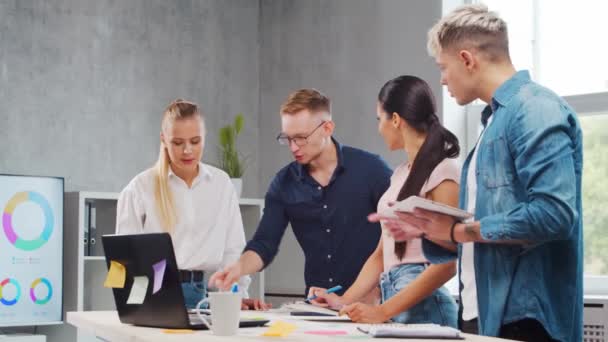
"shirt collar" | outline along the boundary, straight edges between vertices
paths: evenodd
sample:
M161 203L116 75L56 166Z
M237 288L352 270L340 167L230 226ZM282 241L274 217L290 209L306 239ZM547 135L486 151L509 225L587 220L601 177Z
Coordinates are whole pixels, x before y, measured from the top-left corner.
M212 174L208 167L200 161L198 164L199 169L199 173L198 174L193 181L192 186L194 186L199 183L201 179L209 180L212 178ZM174 178L175 180L175 178L179 179L179 178L172 170L170 166L168 169L168 177L169 179Z
M344 161L344 157L342 149L342 145L332 136L331 139L334 144L336 148L338 162L337 165L336 170L334 174L337 172L341 173L345 170ZM296 166L295 171L296 178L301 181L305 175L306 169L306 165L304 165L294 162Z
M499 104L501 106L506 106L512 98L519 90L523 85L530 82L530 76L528 70L524 70L517 72L509 79L502 84L495 92L492 99L492 108L495 113L496 110Z
M492 115L492 108L490 105L486 105L482 111L481 116L481 122L484 128L485 127L486 127L490 118Z

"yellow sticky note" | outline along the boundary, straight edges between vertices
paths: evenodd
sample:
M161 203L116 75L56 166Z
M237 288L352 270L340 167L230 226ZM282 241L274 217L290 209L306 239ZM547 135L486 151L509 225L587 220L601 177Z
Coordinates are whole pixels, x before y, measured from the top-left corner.
M126 270L125 266L120 263L115 261L110 261L110 268L108 271L106 279L104 283L104 287L109 288L124 288L125 281L126 277Z
M261 335L263 336L280 337L285 337L295 330L296 330L296 326L293 324L288 323L280 321L278 321L274 323Z
M170 334L189 334L194 333L194 331L190 329L167 329L163 330L163 333Z

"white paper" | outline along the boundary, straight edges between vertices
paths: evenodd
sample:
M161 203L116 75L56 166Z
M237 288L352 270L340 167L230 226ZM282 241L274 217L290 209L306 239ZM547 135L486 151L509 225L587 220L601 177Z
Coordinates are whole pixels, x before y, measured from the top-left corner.
M308 321L315 322L352 322L350 318L346 315L340 316L316 316L312 315L314 316L290 316L290 319L297 321L298 320Z
M134 277L134 281L126 304L143 304L146 294L149 281L146 276L138 276Z
M460 331L454 328L445 326L440 326L436 324L373 324L375 325L361 326L358 329L375 337L394 337L417 338L446 338L457 339L461 338Z
M311 312L333 316L338 316L338 311L333 310L326 308L320 307L310 304L303 302L294 302L296 303L283 304L283 308L288 310L290 312Z

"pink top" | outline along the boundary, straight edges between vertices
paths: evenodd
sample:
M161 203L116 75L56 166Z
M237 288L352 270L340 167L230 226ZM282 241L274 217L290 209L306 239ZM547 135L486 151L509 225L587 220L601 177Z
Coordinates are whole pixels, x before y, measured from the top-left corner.
M394 239L383 229L382 239L383 247L383 259L385 272L397 265L413 263L425 263L427 261L423 254L421 244L421 239L415 239L408 242L406 247L406 251L402 260L398 259L394 252ZM446 158L437 165L422 188L420 194L421 197L427 197L427 194L435 188L445 180L452 180L459 184L460 176L460 168L458 162L453 159ZM378 212L388 207L388 203L396 201L398 194L406 180L409 174L409 166L406 162L396 168L391 178L390 186L380 199L378 203Z

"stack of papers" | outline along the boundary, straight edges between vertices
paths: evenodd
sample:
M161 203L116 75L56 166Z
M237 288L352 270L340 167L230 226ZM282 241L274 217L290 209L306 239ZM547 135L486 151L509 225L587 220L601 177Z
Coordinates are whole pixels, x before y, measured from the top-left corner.
M283 305L283 308L293 313L301 314L307 313L319 315L330 316L338 316L338 311L333 310L326 308L320 307L310 304L303 302L294 302L296 303L291 303Z
M451 327L436 325L438 324L377 324L375 325L361 326L357 329L374 337L389 337L412 338L426 338L449 339L463 339L459 330Z
M314 305L303 302L296 302L294 303L284 304L282 307L283 310L287 311L291 314L292 318L299 318L304 320L325 321L350 321L350 318L347 316L339 316L339 312L331 309L319 307Z

